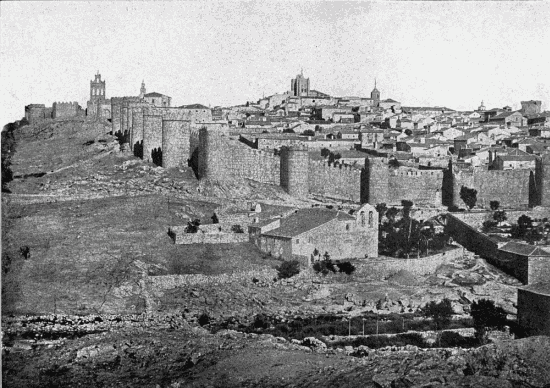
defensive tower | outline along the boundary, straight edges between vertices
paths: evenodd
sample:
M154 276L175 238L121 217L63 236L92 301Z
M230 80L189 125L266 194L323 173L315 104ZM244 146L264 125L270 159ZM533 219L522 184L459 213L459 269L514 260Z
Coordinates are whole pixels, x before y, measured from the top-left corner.
M379 203L387 202L389 185L389 169L385 160L372 158L368 158L366 161L367 186L366 187L367 195L366 202L375 205Z
M550 207L550 154L545 154L542 158L537 165L538 169L537 173L538 179L540 206Z
M215 129L210 129L206 127L203 127L199 129L198 174L199 179L207 179L211 181L222 181L229 177L228 176L230 171L227 171L227 161L225 155L227 146L225 136L225 132Z
M309 156L307 148L303 146L293 146L289 147L281 147L280 164L280 180L282 188L292 196L306 198L309 192L308 180L309 182Z
M165 168L170 168L186 166L189 158L190 120L163 120L162 125L162 166Z

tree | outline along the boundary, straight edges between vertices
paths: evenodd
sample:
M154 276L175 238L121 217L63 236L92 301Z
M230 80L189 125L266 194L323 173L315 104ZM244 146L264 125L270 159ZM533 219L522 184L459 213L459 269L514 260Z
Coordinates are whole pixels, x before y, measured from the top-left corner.
M499 209L500 205L500 202L495 200L496 201L490 201L490 206L491 210L495 211Z
M322 149L321 150L321 156L326 158L327 157L331 154L331 151L329 149L325 148L324 148Z
M504 210L498 210L493 214L493 218L499 225L503 222L507 220L507 216Z
M378 211L379 219L379 225L382 221L382 220L388 209L386 205L386 203L380 203L375 206L377 213Z
M477 190L463 186L462 186L460 190L460 197L470 210L474 207L477 201Z
M413 131L409 129L407 129L404 131L407 136L411 136L413 133Z
M422 311L425 316L432 318L436 326L436 330L441 330L447 327L450 322L451 317L453 313L451 302L449 299L445 298L441 302L437 303L434 301L432 301L426 305Z
M278 275L279 279L284 279L292 277L296 275L300 272L300 265L298 261L296 260L292 260L294 261L284 261L280 266L276 268L278 272Z
M303 131L302 134L304 136L315 136L315 132L312 130L308 129L308 130Z
M412 201L408 200L401 200L401 204L403 208L403 218L409 219L410 217L410 211L414 204Z
M211 217L212 221L213 224L217 224L219 223L219 219L216 213L213 213L213 216Z
M394 168L398 168L400 165L399 161L397 159L393 158L389 160L388 165L389 167Z
M395 207L390 207L386 212L386 218L392 223L394 223L396 217L399 212L399 210Z
M501 330L506 324L506 312L500 307L495 305L492 300L482 299L481 300L472 302L470 314L474 322L475 336L481 343L485 343L487 340L487 334L489 330L496 329Z

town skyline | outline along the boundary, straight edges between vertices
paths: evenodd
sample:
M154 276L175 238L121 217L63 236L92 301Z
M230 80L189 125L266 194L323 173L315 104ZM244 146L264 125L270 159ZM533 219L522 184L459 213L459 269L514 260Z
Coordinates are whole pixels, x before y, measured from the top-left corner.
M443 106L458 110L475 110L482 100L488 108L509 106L518 110L520 100L541 100L545 111L550 97L550 70L543 64L544 56L537 53L548 39L550 29L544 22L550 15L550 5L543 3L472 4L468 3L372 3L368 2L306 3L210 3L206 5L187 3L185 8L173 3L3 3L1 29L4 40L1 53L5 71L1 74L3 89L1 93L4 123L21 118L20 106L35 102L72 101L85 102L88 94L88 82L98 70L106 81L106 96L135 95L144 79L148 90L173 96L175 106L196 103L214 106L232 106L290 90L289 80L302 71L311 81L311 88L335 96L368 96L376 80L383 99L392 98L401 101L404 106ZM151 23L147 20L164 20L166 23Z

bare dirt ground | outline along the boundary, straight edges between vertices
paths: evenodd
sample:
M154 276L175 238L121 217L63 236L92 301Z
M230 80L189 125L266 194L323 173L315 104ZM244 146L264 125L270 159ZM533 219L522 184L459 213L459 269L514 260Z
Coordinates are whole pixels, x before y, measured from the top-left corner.
M188 218L208 219L219 206L258 200L282 206L308 206L306 202L290 198L280 188L248 181L222 186L199 184L190 168L166 170L121 152L115 138L108 134L110 125L76 120L20 128L12 170L16 178L9 184L11 194L2 195L3 251L2 293L3 335L3 382L8 386L144 386L159 387L316 386L500 386L543 386L550 383L548 338L539 338L488 346L485 350L451 350L372 351L360 358L332 350L313 349L268 336L230 332L210 333L196 325L198 315L207 312L212 319L236 318L249 323L257 313L287 316L325 314L356 315L369 311L400 313L414 311L430 300L451 299L458 314L474 299L491 298L514 314L518 282L467 252L464 257L428 276L413 277L405 273L385 279L363 276L302 274L287 282L247 278L226 282L221 280L176 286L151 286L155 281L173 275L193 274L215 276L251 271L273 271L280 262L264 255L250 243L213 245L175 246L167 233L168 226L183 223ZM5 333L33 334L34 326L19 319L26 314L32 317L47 314L51 317L36 332L52 332L61 316L103 316L107 314L139 314L132 324L121 323L78 338L66 336L47 342L37 338L12 336ZM67 326L72 331L86 325L77 319Z

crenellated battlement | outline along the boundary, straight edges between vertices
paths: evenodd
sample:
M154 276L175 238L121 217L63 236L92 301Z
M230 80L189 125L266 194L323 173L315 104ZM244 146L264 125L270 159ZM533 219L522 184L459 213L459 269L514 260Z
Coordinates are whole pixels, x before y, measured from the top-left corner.
M335 170L339 171L344 174L359 174L360 176L362 170L350 165L338 163L334 163L332 164L325 161L314 161L310 160L309 164L311 168L317 168L327 170Z
M389 176L400 177L408 176L425 177L425 176L443 178L443 171L435 170L409 170L393 169L389 169Z

